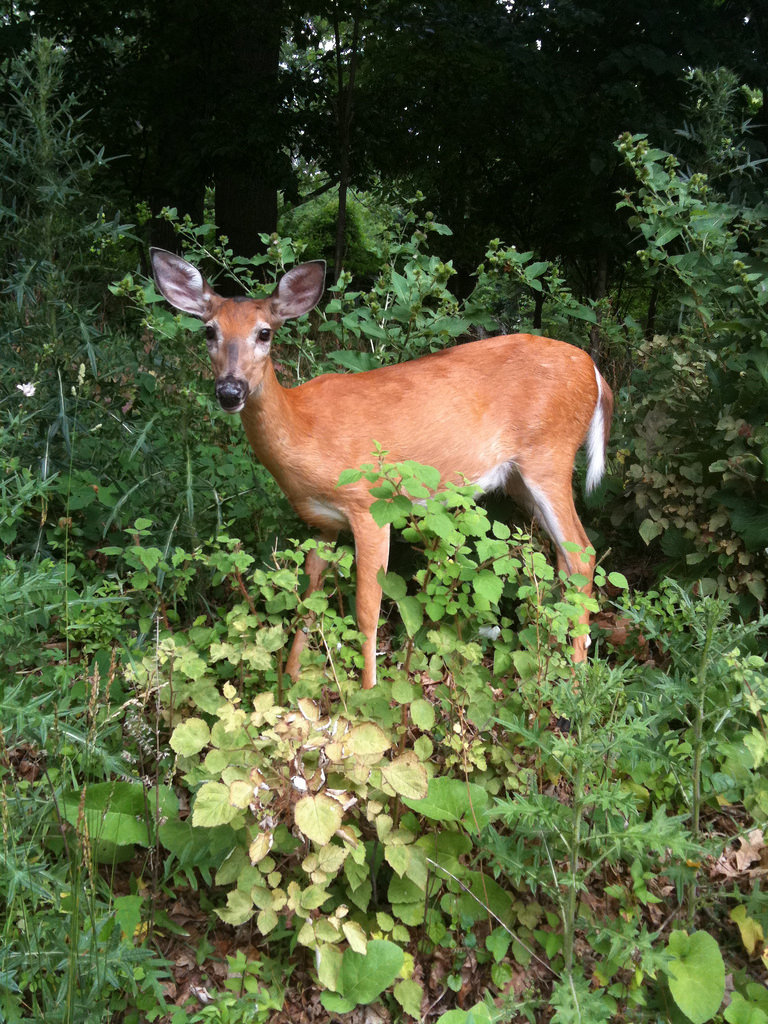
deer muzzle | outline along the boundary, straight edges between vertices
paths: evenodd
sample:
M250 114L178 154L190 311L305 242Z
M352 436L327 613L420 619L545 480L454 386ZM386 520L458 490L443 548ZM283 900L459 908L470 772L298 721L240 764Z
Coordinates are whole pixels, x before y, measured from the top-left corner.
M230 413L235 413L240 411L244 405L249 393L249 388L247 382L241 379L228 376L217 380L215 388L216 397L223 411Z

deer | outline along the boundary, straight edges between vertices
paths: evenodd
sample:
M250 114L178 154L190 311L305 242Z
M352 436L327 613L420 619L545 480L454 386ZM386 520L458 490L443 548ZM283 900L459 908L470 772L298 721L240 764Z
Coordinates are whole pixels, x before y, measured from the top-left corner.
M500 491L523 509L552 539L561 576L580 575L586 580L579 587L588 597L592 591L595 556L574 505L572 478L576 453L585 444L587 456L586 492L593 491L603 477L613 408L613 393L587 352L569 343L524 333L470 341L405 362L356 373L327 373L290 388L279 383L271 356L274 335L286 321L311 312L323 295L325 261L310 261L288 269L267 298L221 297L192 263L169 251L152 247L150 257L156 286L171 306L202 321L215 380L215 395L223 412L239 416L255 456L271 474L299 516L316 531L319 540L334 543L341 531L352 531L355 555L357 624L363 637L361 687L368 690L376 684L377 633L382 599L379 571L388 569L390 528L378 526L370 514L372 483L367 479L337 487L341 472L368 464L377 445L393 464L410 460L438 469L442 481L471 482L478 492ZM305 557L306 597L321 587L327 562L315 548ZM291 679L297 680L307 631L297 631L284 668ZM587 659L588 630L572 637L572 660L576 664ZM589 624L589 610L583 610L578 623Z

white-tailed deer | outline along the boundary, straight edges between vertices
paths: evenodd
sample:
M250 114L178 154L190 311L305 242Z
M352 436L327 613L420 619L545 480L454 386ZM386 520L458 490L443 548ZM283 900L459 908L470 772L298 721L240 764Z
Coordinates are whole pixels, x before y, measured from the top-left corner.
M354 535L357 572L357 618L364 640L362 686L369 689L376 683L376 636L382 596L376 573L388 563L389 530L377 526L370 514L369 481L336 487L341 471L368 463L378 442L391 462L411 460L438 468L443 480L472 481L481 491L501 490L527 510L549 534L557 550L558 567L567 573L582 573L587 579L583 592L591 593L594 559L573 502L572 475L576 452L586 440L588 457L587 491L601 480L613 406L612 392L587 353L557 340L523 334L499 337L464 344L408 362L355 374L326 374L289 390L279 385L269 353L274 333L288 319L300 316L315 307L324 289L325 263L311 262L289 269L270 296L261 300L219 297L195 267L167 250L150 250L156 285L171 305L202 320L215 377L215 393L224 412L239 413L254 454L271 473L299 515L329 541L346 528ZM307 557L308 593L318 588L325 563L315 551ZM306 638L298 632L285 667L295 679ZM585 660L588 636L574 639L574 661ZM565 549L571 541L581 554Z

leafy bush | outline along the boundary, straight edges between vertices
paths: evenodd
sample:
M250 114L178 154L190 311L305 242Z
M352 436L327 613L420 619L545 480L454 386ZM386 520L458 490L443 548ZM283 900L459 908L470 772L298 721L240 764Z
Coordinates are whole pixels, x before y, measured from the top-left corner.
M762 201L748 207L723 196L705 173L684 174L673 155L651 148L644 137L624 137L620 146L640 182L637 193L623 198L647 244L639 253L651 277L664 279L679 308L676 337L656 337L639 351L639 366L634 376L636 436L628 474L630 491L643 515L640 531L647 543L660 537L663 552L677 565L702 577L705 589L733 595L744 613L766 599L765 576L761 563L768 538L766 457L768 453L766 386L768 379L768 267L765 262L768 209Z
M358 281L375 278L386 256L386 230L381 216L371 202L352 197L348 203L346 213L346 244L344 256L344 266L351 276ZM282 235L302 240L305 252L313 258L323 258L331 268L334 264L338 213L338 199L326 197L303 204L297 208L283 213L278 226ZM383 214L393 216L393 211L384 209Z

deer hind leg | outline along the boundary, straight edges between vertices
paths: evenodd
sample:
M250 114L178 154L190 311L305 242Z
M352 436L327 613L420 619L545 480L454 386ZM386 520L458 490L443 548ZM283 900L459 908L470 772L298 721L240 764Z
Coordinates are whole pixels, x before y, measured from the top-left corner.
M355 541L355 555L357 575L356 604L358 627L364 638L362 651L364 662L362 676L362 689L370 689L376 685L376 654L377 632L382 596L382 590L377 578L380 569L386 570L388 566L390 534L389 526L383 527L376 526L367 508L357 518L349 518Z
M505 490L510 497L529 512L550 537L556 548L558 570L568 576L578 574L586 577L586 582L578 588L587 598L591 595L595 561L594 554L590 554L591 545L574 506L571 479L555 482L550 478L534 477L517 470L506 481ZM573 637L573 659L576 663L585 661L590 641L589 634ZM578 618L578 624L589 624L589 611L585 609ZM576 550L570 551L563 547L567 542L576 546Z
M286 673L294 681L298 678L300 670L300 656L306 646L308 630L315 616L311 613L306 616L303 628L299 629L295 635L286 664ZM304 569L309 579L309 583L302 597L304 599L322 587L322 577L328 565L327 560L322 557L317 549L313 549L307 552ZM318 541L333 543L336 539L337 533L327 532L317 537Z

